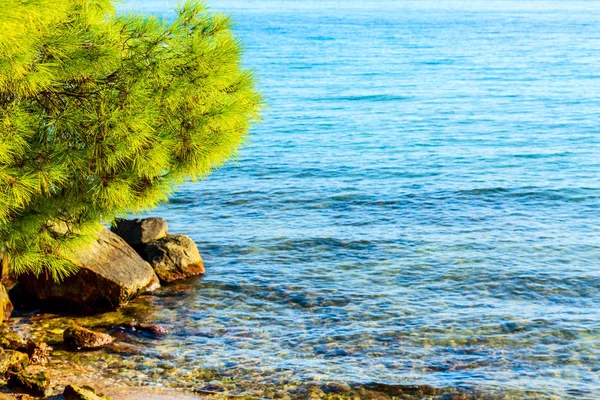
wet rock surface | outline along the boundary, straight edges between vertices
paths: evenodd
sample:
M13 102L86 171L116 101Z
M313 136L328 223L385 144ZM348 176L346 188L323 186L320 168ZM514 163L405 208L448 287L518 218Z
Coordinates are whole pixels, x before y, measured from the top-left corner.
M7 350L13 350L27 355L31 364L44 365L48 363L48 360L53 348L46 343L42 342L37 342L31 339L26 340L14 334L8 333L0 336L0 348Z
M24 352L27 347L27 340L13 333L10 332L0 335L0 347L9 350L18 350Z
M13 350L5 350L0 348L0 377L5 377L9 375L14 373L18 373L27 367L29 363L29 357L24 353Z
M205 271L202 259L199 253L197 246L192 239L185 235L168 235L163 238L152 242L146 245L145 250L145 256L161 281L166 282L171 282L197 275L204 274Z
M8 386L13 389L20 390L32 395L41 397L46 396L48 390L50 386L50 382L45 372L41 372L33 374L26 373L22 373L10 374L8 381Z
M89 350L98 349L109 345L114 342L114 338L107 334L90 330L79 326L70 327L65 330L63 334L65 344L72 350Z
M96 393L95 389L89 386L80 387L72 385L68 385L65 389L63 393L64 400L108 400L111 398Z
M53 350L51 346L43 342L38 343L32 340L33 339L28 339L26 342L25 350L30 360L31 364L45 365L48 363L50 355Z
M122 238L131 246L140 251L144 245L164 237L168 234L168 226L166 220L159 218L147 218L145 219L123 220L117 220L115 225L110 229L116 234Z
M68 277L61 283L54 282L50 276L44 275L36 276L32 274L23 275L20 279L26 291L31 295L45 302L41 305L52 304L63 312L88 314L119 309L139 293L157 288L159 284L153 269L122 239L107 229L103 229L98 239L88 248L82 250L73 261L79 268L76 273Z

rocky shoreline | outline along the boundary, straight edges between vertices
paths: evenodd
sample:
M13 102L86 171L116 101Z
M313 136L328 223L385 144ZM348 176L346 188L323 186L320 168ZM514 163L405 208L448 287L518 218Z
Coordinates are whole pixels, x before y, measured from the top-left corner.
M29 274L15 277L2 268L0 275L0 398L57 398L91 400L108 398L77 378L76 366L65 375L49 366L49 359L54 349L49 344L20 337L1 326L11 317L15 307L54 311L69 315L91 315L117 310L139 295L155 291L161 284L204 274L204 264L195 243L187 236L169 234L166 220L158 218L119 220L111 230L103 229L96 241L70 261L78 267L78 271L58 284L48 275L37 275ZM92 350L114 345L116 339L109 334L74 325L64 327L62 347L72 352ZM157 337L167 334L168 330L158 325L133 321L111 328L126 331L131 331ZM144 398L181 398L192 396L184 393L163 395L154 390L144 394ZM133 393L140 388L122 391L118 398L127 398L124 392ZM56 382L52 382L51 377L57 378L63 387L61 395ZM71 384L64 380L68 376L77 383Z

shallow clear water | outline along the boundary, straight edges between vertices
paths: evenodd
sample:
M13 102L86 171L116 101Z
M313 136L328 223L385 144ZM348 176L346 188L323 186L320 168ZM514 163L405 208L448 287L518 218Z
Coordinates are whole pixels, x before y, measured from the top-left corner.
M162 341L147 341L143 354L130 357L131 379L167 385L201 386L206 380L203 370L214 371L219 377L266 385L291 379L348 382L425 383L440 387L477 388L487 393L507 393L517 398L599 398L600 386L600 1L370 1L212 0L212 8L232 13L246 48L246 63L255 70L270 107L238 159L200 184L188 184L167 204L152 214L167 218L172 232L189 234L198 244L207 266L206 278L164 288L157 297L140 300L144 311L136 313L136 305L123 315L164 324L174 332ZM165 1L127 1L123 6L168 16L173 3Z

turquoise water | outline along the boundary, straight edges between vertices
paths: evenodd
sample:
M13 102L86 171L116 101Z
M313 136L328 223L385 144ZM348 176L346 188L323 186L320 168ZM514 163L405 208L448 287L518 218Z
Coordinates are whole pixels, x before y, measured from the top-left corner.
M184 186L171 202L152 214L167 218L172 232L188 233L198 244L208 269L205 278L166 288L148 301L153 311L144 318L168 326L174 333L133 358L140 379L168 385L184 379L189 387L202 386L201 370L213 370L221 383L233 378L258 384L283 384L286 380L417 384L470 389L518 398L600 399L600 1L368 1L212 0L213 9L231 12L246 48L246 64L255 70L270 107L239 158L201 183ZM173 3L162 1L129 1L123 5L169 17Z

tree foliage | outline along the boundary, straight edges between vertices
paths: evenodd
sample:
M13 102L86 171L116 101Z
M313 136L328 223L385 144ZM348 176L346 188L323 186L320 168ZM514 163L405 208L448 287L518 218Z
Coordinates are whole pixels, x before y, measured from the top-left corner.
M168 23L156 17L135 15L117 15L111 0L0 0L0 242L3 262L15 273L48 271L58 280L75 268L67 259L95 234L101 222L112 222L117 215L146 210L166 200L175 186L187 179L200 179L235 154L252 124L258 119L261 103L251 73L241 66L240 43L231 30L231 21L226 15L209 13L199 1L189 1L179 6L174 20Z

